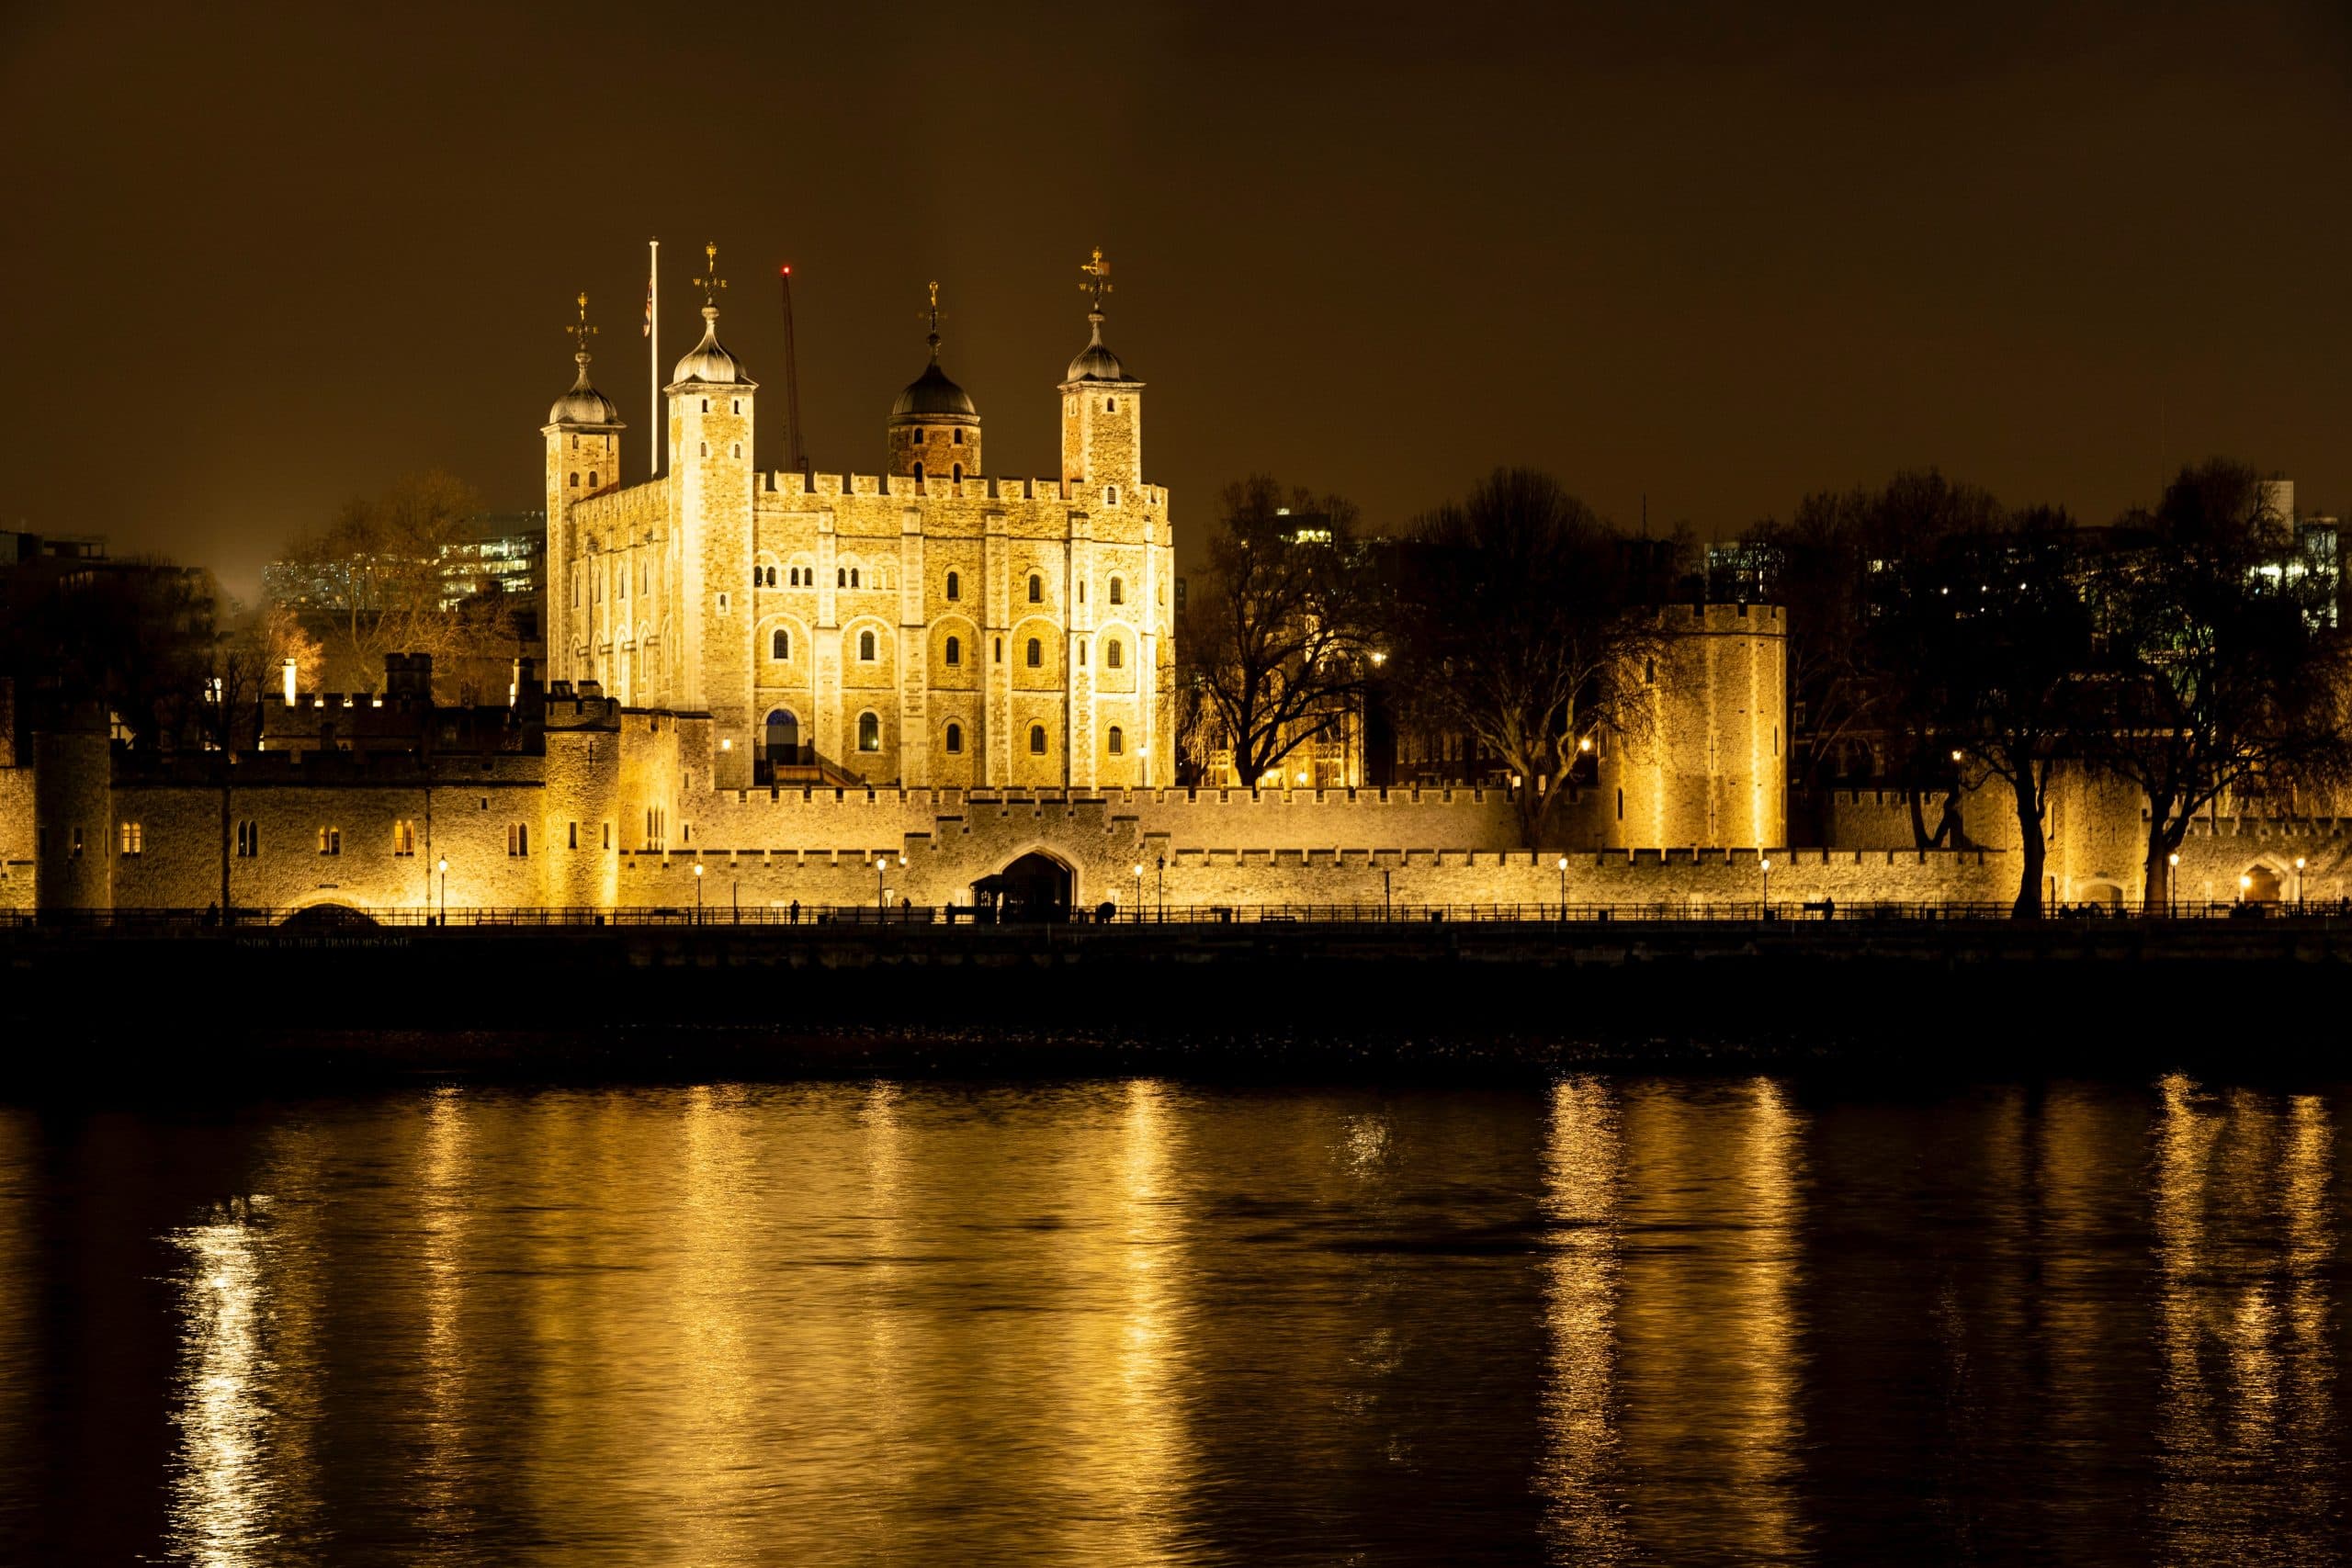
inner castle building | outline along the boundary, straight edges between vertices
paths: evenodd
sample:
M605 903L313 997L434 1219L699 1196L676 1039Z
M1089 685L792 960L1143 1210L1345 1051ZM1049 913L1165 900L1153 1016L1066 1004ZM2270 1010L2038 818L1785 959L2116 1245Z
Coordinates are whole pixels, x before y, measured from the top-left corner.
M1091 334L1060 378L1060 470L1051 478L996 478L984 464L982 418L972 398L941 368L935 285L929 364L889 407L880 473L845 476L759 468L755 454L757 381L720 340L715 286L706 288L701 340L679 361L666 390L669 472L638 485L621 482L621 420L591 381L583 333L577 378L545 425L548 542L548 644L553 679L576 691L588 682L626 707L707 714L714 743L713 785L731 790L793 778L822 758L858 780L913 786L1145 786L1173 782L1169 717L1173 580L1168 493L1143 478L1144 385L1103 342L1101 286L1109 270L1096 253Z
M977 403L944 373L934 316L930 360L885 417L880 473L842 476L760 468L754 445L757 381L721 341L716 287L706 292L703 333L667 384L667 471L624 484L618 411L593 384L582 321L576 378L542 428L548 506L547 674L521 667L505 706L438 706L426 660L393 655L378 691L264 694L249 749L135 754L110 740L106 713L26 705L0 680L0 910L349 908L413 918L442 909L972 906L1019 888L1028 908L1374 905L1739 904L1802 899L2007 902L2017 887L2018 842L1997 798L1971 806L1969 846L1919 850L1900 793L1851 790L1815 806L1825 847L1788 848L1790 725L1786 618L1770 604L1664 605L1668 649L1654 664L1655 739L1601 742L1538 851L1524 848L1504 788L1176 788L1172 703L1174 576L1170 497L1143 476L1144 384L1103 341L1106 265L1087 263L1090 335L1061 374L1059 474L1016 480L989 473ZM2223 898L2241 886L2341 897L2352 874L2352 822L2212 818L2182 848L2182 896ZM2138 899L2144 827L2131 792L2072 777L2055 790L2047 866L2052 898Z

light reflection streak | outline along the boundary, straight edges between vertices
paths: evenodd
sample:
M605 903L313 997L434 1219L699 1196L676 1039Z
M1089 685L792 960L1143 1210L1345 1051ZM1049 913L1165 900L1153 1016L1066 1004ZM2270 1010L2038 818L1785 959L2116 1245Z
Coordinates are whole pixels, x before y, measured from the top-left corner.
M277 1495L263 1325L268 1310L272 1240L263 1221L269 1200L237 1198L217 1207L208 1221L175 1232L168 1239L185 1254L177 1407L173 1416L180 1441L172 1469L167 1542L174 1554L213 1568L240 1568L258 1562L277 1537L272 1506Z
M468 1223L478 1198L471 1189L469 1158L474 1114L456 1087L438 1089L427 1102L420 1152L420 1215L424 1237L421 1263L424 1320L422 1364L424 1450L420 1506L437 1535L460 1529L469 1476L466 1473L466 1395L468 1361L461 1320L465 1291L462 1256Z
M1752 1505L1750 1542L1757 1561L1788 1560L1798 1551L1799 1525L1789 1504L1797 1463L1798 1417L1795 1405L1802 1374L1797 1359L1797 1258L1803 1213L1798 1179L1802 1158L1800 1121L1779 1084L1760 1077L1752 1083L1741 1169L1747 1199L1748 1223L1742 1234L1746 1257L1740 1294L1749 1329L1744 1357L1747 1430L1734 1452L1733 1471Z
M2203 1460L2211 1445L2208 1389L2201 1360L2203 1300L2201 1296L2207 1168L2221 1121L2196 1105L2197 1086L2183 1074L2163 1078L2154 1139L2151 1201L2156 1254L2157 1344L2162 1368L2157 1436L2158 1520L2176 1552L2188 1546L2210 1508Z
M1615 1484L1621 1452L1616 1422L1616 1314L1619 1285L1618 1227L1623 1140L1614 1089L1607 1080L1588 1077L1562 1081L1554 1090L1544 1156L1544 1215L1549 1247L1544 1261L1548 1362L1543 1404L1545 1447L1536 1479L1547 1505L1546 1532L1555 1549L1576 1562L1604 1564L1625 1561L1629 1549L1617 1517Z

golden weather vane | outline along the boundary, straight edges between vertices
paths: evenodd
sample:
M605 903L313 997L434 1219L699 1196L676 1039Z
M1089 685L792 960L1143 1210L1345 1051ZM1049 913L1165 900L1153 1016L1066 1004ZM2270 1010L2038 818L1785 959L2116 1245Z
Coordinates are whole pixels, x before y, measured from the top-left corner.
M1110 278L1110 265L1104 258L1101 246L1092 247L1091 261L1081 264L1080 271L1087 276L1087 280L1080 285L1081 292L1091 295L1093 312L1101 312L1102 297L1114 291Z
M589 323L587 317L587 307L588 298L583 289L577 297L578 319L576 323L566 327L567 333L575 337L579 353L585 355L588 349L588 339L597 333L598 329Z
M718 276L716 265L717 247L714 241L706 243L707 276L694 279L695 285L705 289L707 305L715 304L715 294L727 287L727 281Z

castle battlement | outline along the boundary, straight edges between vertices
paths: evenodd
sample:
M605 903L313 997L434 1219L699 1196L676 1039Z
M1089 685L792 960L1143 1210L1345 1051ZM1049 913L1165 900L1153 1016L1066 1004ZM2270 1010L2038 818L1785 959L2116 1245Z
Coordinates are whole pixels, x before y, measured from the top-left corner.
M807 477L790 470L771 470L758 476L762 494L786 502L865 497L880 497L1076 502L1086 498L1078 489L1055 479L978 476L960 480L885 475L819 473ZM1164 487L1147 485L1133 488L1136 503L1148 508L1166 506L1167 492Z
M1785 635L1786 628L1785 610L1781 606L1770 604L1678 603L1661 606L1658 616L1660 626L1680 635Z

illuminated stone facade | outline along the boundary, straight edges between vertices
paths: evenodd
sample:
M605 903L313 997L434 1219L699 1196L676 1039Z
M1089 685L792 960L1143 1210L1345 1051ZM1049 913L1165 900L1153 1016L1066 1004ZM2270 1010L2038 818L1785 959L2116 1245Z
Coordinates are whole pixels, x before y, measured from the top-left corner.
M617 417L582 376L545 425L549 533L548 612L550 674L573 688L590 681L626 707L708 716L718 787L746 789L820 764L861 782L921 787L992 784L1087 789L1172 783L1169 717L1173 581L1168 493L1142 477L1143 387L1101 343L1100 326L1060 382L1061 472L1052 479L1001 479L982 470L979 414L936 363L901 394L884 428L885 472L847 476L760 469L755 454L756 383L718 338L718 308L705 305L705 333L667 387L669 471L642 484L621 483Z

